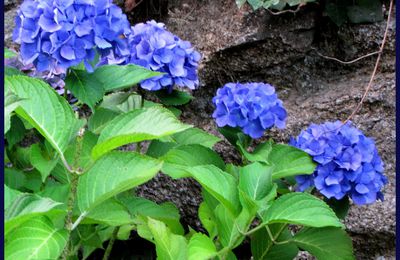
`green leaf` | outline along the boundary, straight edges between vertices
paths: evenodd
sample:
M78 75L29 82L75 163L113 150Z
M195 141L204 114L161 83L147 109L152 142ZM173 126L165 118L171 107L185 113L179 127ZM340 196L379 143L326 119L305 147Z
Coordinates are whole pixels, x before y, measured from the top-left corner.
M114 111L115 112L119 113L121 112L119 108L117 106L123 103L127 100L130 95L130 93L128 92L114 92L104 96L103 100L98 106L98 108L102 108Z
M274 144L268 158L268 162L273 164L275 167L272 174L272 178L276 179L303 174L310 174L314 172L316 165L313 161L311 157L305 152L301 150L289 145L279 144Z
M343 229L331 227L326 227L324 228L305 228L299 232L295 235L293 241L298 247L308 251L310 253L319 259L330 260L348 260L355 259L353 254L352 243L350 238Z
M128 97L125 101L120 104L119 104L116 106L121 112L126 113L135 109L139 109L142 108L143 101L141 95L133 94L132 94L128 96Z
M65 99L61 97L47 84L40 80L23 76L6 77L5 80L5 85L7 86L22 99L26 99L16 111L17 114L26 120L38 130L50 143L60 155L64 162L65 159L63 154L71 139L77 135L79 129L82 125L82 122L76 118L74 112Z
M247 0L247 2L251 5L254 10L256 10L263 6L263 1L261 0Z
M7 209L13 202L21 193L20 191L10 188L6 185L4 183L4 209Z
M24 187L29 190L33 192L39 192L42 186L42 178L40 172L36 170L32 170L32 171L25 172L25 176L27 180Z
M218 231L218 236L220 241L223 246L224 247L228 247L233 248L235 245L235 243L239 237L245 238L244 237L240 232L239 232L235 217L228 209L221 204L216 207L215 211L214 212L216 219L216 223Z
M251 237L251 251L253 256L255 260L291 260L295 258L299 251L297 247L294 243L279 244L275 244L270 238L266 228L263 228L254 233ZM286 224L272 224L268 226L275 241L279 242L291 240L292 236L289 231Z
M53 181L55 182L48 182L43 191L39 192L38 195L42 197L45 197L57 202L64 203L66 207L68 200L68 198L70 190L70 185L68 184L61 184L57 182Z
M234 128L227 126L226 126L222 128L217 128L217 129L233 146L237 147L238 145L245 149L247 148L252 139L247 135L244 134L240 128Z
M97 108L94 112L88 121L88 126L89 130L96 134L100 134L101 132L108 123L120 114L120 113L107 109L101 108Z
M8 131L5 135L5 137L7 140L8 147L11 147L23 140L26 130L23 123L20 118L16 116L12 116L11 119L11 126L10 131Z
M5 259L14 260L43 259L58 259L67 243L68 235L67 230L56 230L51 221L46 217L40 216L42 217L33 218L26 222L20 227L6 237L5 242Z
M13 67L7 66L5 66L4 69L4 75L7 76L22 75L24 75L24 73L17 69Z
M43 198L37 195L27 193L23 193L16 197L13 201L5 211L4 213L5 221L5 234L7 234L12 230L23 224L27 220L40 215L45 215L52 216L64 213L64 210L56 209L56 207L63 204L52 200L47 198ZM11 194L5 194L6 196Z
M198 144L207 147L211 149L216 143L221 141L221 139L202 130L198 128L190 128L186 130L175 134L170 137L178 144L181 145Z
M204 189L208 192L216 199L226 207L233 213L238 213L240 205L239 204L237 186L236 179L229 174L223 171L215 166L211 165L207 165L203 166L197 166L189 168L187 170L193 178L201 184Z
M89 131L85 131L81 145L81 150L78 158L77 159L76 156L77 143L77 139L74 139L70 144L67 149L65 153L65 156L67 160L71 165L75 163L79 166L82 172L85 172L94 162L94 161L91 156L92 149L96 145L98 137L96 135ZM78 162L73 162L75 161L76 158ZM69 174L71 173L66 173Z
M39 145L40 144L32 144L31 149L30 160L32 164L40 173L42 178L42 182L46 182L45 181L50 174L50 173L56 165L57 163L57 156L54 157L56 158L50 158L49 159L48 154L43 154L42 150Z
M131 87L146 79L151 78L155 76L161 75L161 73L148 70L140 66L131 64L122 66L120 65L108 65L102 66L96 69L94 73L97 78L103 83L104 90L107 92L111 91L120 90L129 87Z
M210 238L205 235L200 233L195 233L191 238L188 245L188 259L191 260L207 260L216 256L217 254L217 250L213 242Z
M133 223L133 219L127 208L123 204L119 202L115 199L109 199L96 207L87 214L84 220L80 223L85 224L105 224L111 226L120 226Z
M89 170L89 171L79 178L77 190L77 203L79 208L82 213L86 212L86 213L104 201L122 192L133 188L146 182L156 175L161 168L162 164L158 161L149 157L143 156L133 152L119 152L115 151L108 154L99 159Z
M93 74L95 73L89 73L85 70L74 70L72 68L65 78L65 85L67 89L71 91L74 96L80 101L85 104L86 104L93 110L96 103L101 100L105 92L103 86L102 82Z
M330 207L321 200L312 195L305 193L296 192L283 195L273 202L264 215L263 220L264 223L288 223L314 227L324 227L326 226L343 227L343 225L336 216Z
M142 198L125 195L123 196L119 196L118 200L126 206L132 216L136 216L139 215L152 218L161 221L166 224L171 231L176 234L183 235L185 231L180 223L180 218L179 211L174 204L169 202L158 204L149 200Z
M272 143L271 141L267 141L269 142L262 143L257 146L252 153L249 152L240 145L238 145L239 148L244 157L248 160L252 162L256 162L256 161L268 163L268 157L271 152L272 148Z
M184 236L173 234L167 227L164 223L151 218L148 218L147 222L149 229L153 236L155 245L156 245L157 259L164 260L187 260L187 241Z
M257 201L262 199L266 197L271 191L273 185L272 182L272 175L273 167L256 162L256 163L251 164L244 167L240 170L239 184L239 188L247 194L253 201Z
M336 25L340 27L342 25L346 22L348 18L347 13L347 4L348 0L327 0L326 4L325 5L325 11L329 17Z
M108 123L101 133L97 145L93 148L92 157L97 158L111 150L120 146L135 142L140 142L146 140L151 140L174 134L185 130L191 127L190 125L183 124L169 111L160 107L153 107L149 108L139 109L118 116Z
M12 58L17 56L18 55L14 52L6 48L4 48L4 58L7 59Z
M241 8L246 2L246 0L237 0L235 1L238 7Z
M168 153L159 159L164 161L162 172L176 179L179 178L190 177L190 174L187 169L194 166L205 165L214 165L223 170L225 167L224 163L217 153L210 149L200 145L195 144L193 145L187 145L179 146L168 151Z
M156 96L160 99L161 103L168 106L177 106L186 104L192 100L193 98L194 97L184 91L174 90L170 93L169 93L165 90L161 90L156 92L155 91Z
M10 128L11 124L11 116L14 111L15 110L25 101L12 92L14 91L12 91L6 84L4 91L4 134L6 134Z
M13 168L4 168L4 184L8 186L9 188L18 190L22 190L25 186L27 182L27 179L24 173L17 169Z
M175 143L171 142L163 142L159 140L155 139L156 140L152 140L146 152L147 155L155 158L159 158L165 155L167 152L173 148L179 146Z
M327 199L325 198L324 200L332 209L335 213L339 219L345 219L349 210L350 204L349 197L347 196L339 200L334 199L336 198Z
M210 208L207 203L203 201L200 205L198 211L199 218L203 226L207 231L209 235L209 237L213 239L214 238L216 237L218 232L214 214L213 215L213 211Z

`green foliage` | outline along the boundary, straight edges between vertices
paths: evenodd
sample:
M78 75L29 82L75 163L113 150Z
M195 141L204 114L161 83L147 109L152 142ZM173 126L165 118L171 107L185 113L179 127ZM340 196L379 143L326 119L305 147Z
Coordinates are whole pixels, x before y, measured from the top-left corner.
M18 228L9 235L5 240L5 259L10 260L43 259L58 259L62 252L67 242L68 236L66 230L61 229L56 229L48 217L41 216L40 217L29 219L31 220L25 222L24 225Z
M298 233L294 236L293 241L298 247L308 251L319 259L324 259L328 260L339 259L347 260L354 259L352 252L352 243L350 238L343 229L332 227L326 227L322 228L305 228Z
M334 252L339 259L352 259L351 243L338 217L345 215L347 200L339 203L325 202L307 193L295 193L290 190L295 175L313 173L315 165L308 154L293 147L268 141L260 144L250 153L251 139L236 128L227 127L219 130L242 156L244 165L226 164L213 147L221 139L202 130L180 122L178 118L180 111L174 107L186 104L193 98L185 92L174 91L169 95L161 91L156 94L162 104L152 103L133 91L107 93L130 87L143 80L157 74L134 65L122 66L102 66L90 75L79 66L67 73L67 87L81 102L88 105L94 113L81 120L68 102L43 81L21 75L5 76L6 114L6 151L8 165L5 169L5 235L6 259L57 259L63 254L67 259L88 258L95 249L102 249L107 240L128 240L133 229L141 237L155 244L158 259L237 259L232 250L250 236L253 259L292 259L299 250L306 250L320 259L329 259ZM171 202L157 203L137 196L134 189L152 179L160 171L174 178L194 178L202 187L203 200L198 211L200 221L207 232L203 234L181 224L178 208ZM287 227L291 224L304 226L299 233L292 235ZM121 151L121 147L136 142L137 151ZM23 147L21 140L28 137L36 140ZM287 1L272 1L285 3L294 4Z
M97 145L93 148L92 157L97 158L111 150L120 146L135 142L140 142L146 140L156 139L174 134L185 130L191 127L190 125L186 125L177 120L173 114L164 108L156 107L151 107L138 110L134 110L128 113L122 114L116 117L105 126L101 133Z
M4 58L7 59L12 58L17 56L18 55L14 52L6 48L4 48Z

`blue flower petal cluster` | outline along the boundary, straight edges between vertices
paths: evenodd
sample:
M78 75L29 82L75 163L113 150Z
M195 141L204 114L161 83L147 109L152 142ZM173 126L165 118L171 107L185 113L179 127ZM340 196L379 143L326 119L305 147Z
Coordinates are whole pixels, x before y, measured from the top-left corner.
M339 120L335 122L328 122L320 125L312 124L295 139L290 139L290 144L308 153L318 165L314 173L310 175L304 175L296 176L299 191L303 191L308 188L314 186L326 197L340 199L347 195L352 199L355 204L360 205L369 204L374 202L378 199L383 201L382 187L387 183L387 179L383 174L384 167L373 140L367 137L349 122L343 126Z
M112 0L25 0L18 11L16 18L16 27L13 34L13 40L21 45L21 55L22 59L25 64L33 63L38 71L51 71L58 68L66 69L69 67L77 65L83 61L88 69L92 69L89 62L93 60L96 54L96 50L102 55L109 55L111 51L117 55L127 55L129 51L126 38L130 32L130 26L126 16L118 6L112 4Z
M282 102L278 97L273 86L263 83L248 83L244 84L238 83L229 83L217 90L217 95L213 98L213 102L216 108L212 116L216 121L218 127L230 126L231 127L240 127L244 133L253 138L260 138L266 130L273 127L274 125L281 129L285 127L285 123L287 114Z
M166 74L142 81L140 85L145 89L154 91L162 89L167 89L171 92L174 85L194 89L198 86L199 82L197 70L201 56L199 52L195 51L190 42L181 40L180 38L167 31L163 23L158 23L153 20L146 23L140 23L132 27L132 32L129 38L129 42L130 52L129 56L124 58L123 64L134 64L139 65L151 70L165 73ZM118 61L118 57L114 57Z

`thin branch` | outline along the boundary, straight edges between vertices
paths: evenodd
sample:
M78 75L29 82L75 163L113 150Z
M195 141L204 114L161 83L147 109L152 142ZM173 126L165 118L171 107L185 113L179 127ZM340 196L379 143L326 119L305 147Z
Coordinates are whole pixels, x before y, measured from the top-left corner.
M311 49L315 51L319 56L329 60L333 60L343 64L351 64L368 57L382 53L381 52L381 50L370 53L367 54L352 60L348 61L343 61L334 57L326 56L317 51L317 49L312 47Z
M392 10L393 6L393 0L391 0L390 3L389 11L385 30L382 42L380 47L378 56L375 65L373 72L372 72L370 80L360 101L357 105L353 112L352 111L351 115L341 124L344 125L353 118L356 113L358 112L362 105L371 87L377 71L378 67L386 41L391 19Z
M300 11L301 8L307 4L304 3L300 3L295 10L290 9L276 12L274 12L269 9L267 9L270 14L275 15L281 15L287 13L292 13L294 14Z

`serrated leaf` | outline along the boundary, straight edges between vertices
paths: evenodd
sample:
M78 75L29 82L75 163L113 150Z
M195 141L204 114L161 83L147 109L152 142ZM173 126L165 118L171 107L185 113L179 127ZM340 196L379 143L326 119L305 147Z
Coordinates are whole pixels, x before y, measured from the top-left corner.
M40 148L39 144L34 144L31 146L30 155L30 160L32 164L40 173L42 178L42 182L46 182L45 181L50 174L51 171L53 170L57 163L57 156L54 158L46 158L46 157L43 153L41 148Z
M120 65L108 65L102 66L96 69L94 73L97 78L102 82L105 92L120 90L129 87L131 87L146 79L151 78L155 76L161 75L161 73L148 70L140 66L131 64L122 66Z
M247 194L255 202L264 198L271 192L273 184L272 183L272 175L273 167L256 162L252 164L246 166L240 169L239 188Z
M187 170L193 178L201 184L204 189L208 192L216 199L226 207L233 213L238 213L240 207L239 203L236 179L229 174L223 171L217 167L212 165L206 165L204 166L198 166L192 167Z
M273 202L266 212L263 217L263 223L288 223L314 227L324 227L326 226L343 227L343 225L329 206L321 200L312 195L304 193L295 192L283 195Z
M215 217L212 210L210 208L206 202L202 202L199 207L198 213L199 217L200 220L203 226L207 231L211 239L212 238L213 238L218 235L216 234L218 233L216 224Z
M118 116L108 123L101 133L97 145L93 148L92 157L97 158L111 150L120 146L135 142L140 142L146 140L151 140L171 135L186 130L192 126L181 123L170 111L160 107L153 107L149 108L145 108L132 111Z
M200 233L195 233L191 238L188 245L188 259L193 260L206 260L211 259L215 256L217 255L217 250L213 242L210 238L205 235Z
M47 84L40 80L23 76L14 76L10 77L6 76L5 83L10 89L22 99L26 99L16 111L18 115L26 120L38 130L50 143L60 155L64 162L65 159L63 154L71 139L75 137L83 122L77 119L72 109L69 105L66 100L61 97Z
M65 85L67 89L71 91L74 96L80 101L85 104L87 104L93 111L96 103L100 101L103 96L105 91L102 83L93 73L89 73L85 70L74 70L72 68L65 78Z
M310 174L314 172L316 165L313 161L311 157L305 152L301 150L289 145L279 144L274 144L270 153L268 157L268 162L275 166L272 174L272 178L276 179L303 174Z
M157 259L164 260L187 260L187 242L184 236L173 234L167 227L164 223L151 218L148 218L147 224L150 231L153 236L154 240L154 244L156 245Z
M164 161L162 172L174 178L179 178L190 177L190 173L186 171L190 167L202 165L214 165L223 170L224 170L225 166L223 161L216 152L210 149L200 145L196 144L192 145L184 145L176 147L168 151L168 153L159 159Z
M254 260L291 260L295 258L299 251L296 245L290 242L285 244L275 244L270 238L266 228L263 228L254 233L251 237L251 250ZM272 224L268 226L273 237L275 241L280 242L292 240L292 236L289 231L286 224Z
M99 159L84 175L79 178L77 190L77 205L82 213L89 211L104 201L120 193L135 187L146 182L156 175L159 170L161 169L162 163L154 159L132 152L119 152L115 151L108 154Z
M4 184L8 186L8 187L12 189L21 190L25 187L27 180L27 179L24 173L19 170L15 168L4 168Z
M105 224L109 226L120 226L133 223L133 219L127 208L123 204L119 202L115 199L109 199L99 205L93 209L86 215L84 220L80 223L85 224Z
M42 215L53 215L63 214L65 210L57 209L55 208L63 204L52 200L47 198L43 198L37 195L27 193L23 193L16 197L13 201L5 211L4 213L5 221L5 234L7 234L14 229L21 225L29 219ZM4 194L7 196L8 194Z
M132 94L128 96L128 97L125 101L121 103L116 106L121 112L125 113L133 110L142 108L143 101L141 95L133 94Z
M355 259L353 254L352 243L350 238L343 229L339 228L331 227L326 227L322 228L305 228L299 232L294 236L293 241L298 247L308 251L310 253L319 259L330 260L348 260Z
M5 86L4 97L4 134L6 134L10 128L11 124L11 116L14 111L15 110L22 104L24 100L13 93L11 89L7 86Z
M108 123L119 115L121 113L115 112L115 111L99 107L101 108L96 109L92 115L89 119L88 124L89 130L96 134L100 134L101 132Z
M191 95L183 91L175 90L174 90L170 93L164 90L160 90L155 93L156 95L160 100L162 104L169 106L177 106L186 104L192 100L193 98Z
M57 230L52 223L47 217L41 216L42 217L33 218L26 222L20 227L6 237L5 242L5 259L14 260L45 259L58 259L62 252L67 242L68 234L66 230Z
M4 184L4 209L7 209L13 202L21 193L20 191L13 189Z
M5 137L7 140L8 147L11 147L20 142L24 137L26 130L23 123L19 117L17 116L12 116L11 119L11 125L10 129L5 135Z
M202 130L198 128L190 128L186 130L172 135L172 139L178 144L181 145L198 144L207 147L211 149L216 143L221 141L221 139Z
M252 162L257 162L255 161L268 163L268 157L270 153L272 150L272 142L268 141L269 142L262 143L257 146L254 150L254 151L250 153L239 144L238 146L241 152L246 159Z
M179 211L174 204L170 203L170 202L159 204L143 198L135 197L125 195L120 197L119 195L118 200L126 206L132 216L136 216L139 215L152 218L161 221L166 224L171 231L176 234L183 235L185 231L180 223L180 218Z

